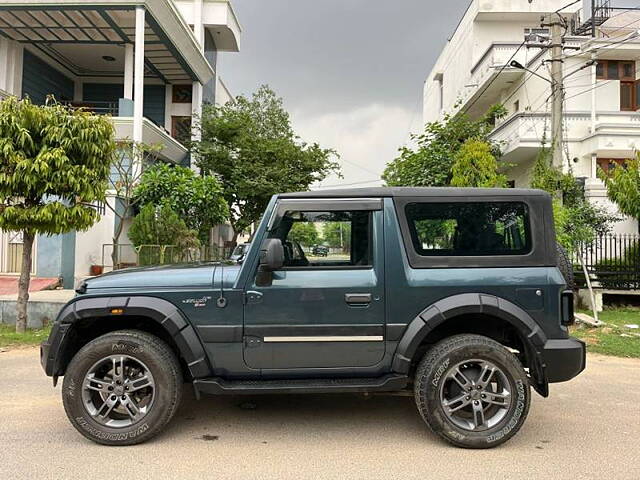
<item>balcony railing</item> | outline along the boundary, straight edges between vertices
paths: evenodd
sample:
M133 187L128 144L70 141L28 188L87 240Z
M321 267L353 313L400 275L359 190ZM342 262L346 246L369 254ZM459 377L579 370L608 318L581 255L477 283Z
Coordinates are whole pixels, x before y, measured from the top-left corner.
M118 101L89 101L75 102L69 102L69 105L74 108L83 109L90 112L100 115L105 115L118 116L119 112Z

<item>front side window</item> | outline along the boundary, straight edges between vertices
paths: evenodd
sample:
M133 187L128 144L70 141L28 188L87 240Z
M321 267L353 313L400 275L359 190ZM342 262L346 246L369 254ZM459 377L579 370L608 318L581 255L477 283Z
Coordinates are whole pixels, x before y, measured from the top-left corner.
M531 236L528 212L526 204L513 202L485 202L469 203L457 202L455 203L411 203L406 206L405 210L413 245L417 254L423 256L476 256L499 255L523 255L531 252Z
M309 267L316 268L339 267L372 267L372 211L342 211L320 212L287 211L275 230L270 233L270 238L280 238L283 242L285 254L285 267Z

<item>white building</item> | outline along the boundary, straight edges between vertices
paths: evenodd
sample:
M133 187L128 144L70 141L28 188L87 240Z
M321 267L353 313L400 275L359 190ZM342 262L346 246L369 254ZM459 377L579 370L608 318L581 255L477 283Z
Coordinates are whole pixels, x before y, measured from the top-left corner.
M551 91L549 70L543 61L550 58L550 49L520 47L527 36L535 35L528 43L543 43L550 30L541 27L541 16L554 12L566 3L555 0L516 1L506 0L472 0L467 10L426 80L424 91L424 121L428 122L440 119L445 113L463 110L473 117L480 117L492 104L501 103L508 109L507 117L499 121L491 136L494 140L502 142L505 162L512 165L507 174L517 187L529 186L533 165L544 135L548 146L551 138ZM596 176L598 165L605 169L611 164L633 157L640 146L640 55L640 38L636 37L640 24L640 12L609 7L609 2L596 0L595 39L590 28L591 10L583 13L579 4L561 11L569 27L565 36L565 45L576 49L565 49L564 75L584 66L593 57L598 63L567 77L565 85L564 124L565 156L563 169L585 179L585 195L592 201L614 208L607 199L604 185ZM622 233L638 233L637 220L629 219L616 225L616 231ZM543 78L507 65L512 58Z
M239 52L241 28L229 0L61 0L51 1L15 0L0 2L0 95L29 96L34 103L43 103L47 95L54 95L57 100L112 116L117 139L161 145L160 159L187 166L191 161L183 143L191 134L191 117L200 113L204 102L226 103L232 97L217 71L218 52ZM88 231L50 237L40 236L36 239L33 274L39 277L63 278L66 287L72 286L75 278L87 276L91 266L109 262L110 250L103 254L103 245L110 244L117 219L109 210L99 205L103 219ZM21 236L3 231L0 243L0 273L15 274L20 266ZM112 195L108 202L118 202Z

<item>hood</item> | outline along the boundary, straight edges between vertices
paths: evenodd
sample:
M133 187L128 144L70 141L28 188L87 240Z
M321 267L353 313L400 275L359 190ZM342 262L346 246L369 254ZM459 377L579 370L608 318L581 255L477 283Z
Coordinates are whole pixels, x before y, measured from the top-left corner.
M224 273L224 288L232 288L240 269L239 265L222 265L218 263L202 263L200 264L168 265L125 269L112 272L86 280L79 290L81 292L93 289L114 288L185 288L219 287L223 271Z

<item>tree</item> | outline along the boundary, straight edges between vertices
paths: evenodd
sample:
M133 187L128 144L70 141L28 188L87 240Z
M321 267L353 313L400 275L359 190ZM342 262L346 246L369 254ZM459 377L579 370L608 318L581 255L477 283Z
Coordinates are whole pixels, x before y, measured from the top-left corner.
M13 97L0 102L0 229L22 232L23 248L17 307L16 331L20 333L26 331L28 293L32 263L32 249L36 234L54 235L76 230L86 230L100 218L93 202L104 202L110 168L116 147L113 128L109 119L62 106L49 99L46 106L33 105L29 99L19 101Z
M494 127L496 119L501 118L507 113L502 105L496 105L489 110L485 116L478 120L471 119L466 113L460 112L453 115L447 114L442 121L433 122L426 124L424 133L419 135L411 134L412 141L417 142L417 148L402 147L399 151L401 155L388 164L382 176L388 186L449 186L452 180L454 159L456 155L468 139L474 139L488 143L491 147L491 151L494 157L499 158L500 152L499 145L490 141L489 134Z
M640 153L637 158L626 161L624 167L617 166L613 168L610 174L606 174L602 169L599 169L599 176L604 182L606 186L609 199L617 205L621 213L632 217L636 219L640 219Z
M111 173L109 177L109 188L115 195L112 203L105 201L106 205L113 213L117 221L114 229L113 238L112 262L115 267L119 262L119 241L124 228L124 220L131 216L135 206L139 203L139 199L133 196L135 189L139 183L146 166L153 163L161 147L127 141L118 143L117 153L111 168Z
M533 176L531 186L548 192L554 197L553 208L554 220L558 242L568 250L574 251L582 244L590 243L599 236L610 232L614 223L620 220L617 216L611 214L603 207L592 204L585 198L583 189L577 182L571 173L564 173L552 165L550 151L546 148L542 148L539 153L534 165Z
M287 237L288 240L295 241L303 246L308 247L318 244L320 239L318 232L314 223L308 222L295 222L292 227Z
M136 247L143 245L172 245L188 247L200 245L195 230L190 230L183 219L171 207L167 202L160 205L146 204L134 219L129 231L129 237Z
M291 126L289 115L283 107L283 101L268 86L262 86L249 98L241 96L223 106L209 105L204 107L200 125L201 141L194 146L198 165L204 175L218 175L222 183L225 197L231 209L230 223L234 231L234 245L238 235L259 220L272 195L283 192L307 190L311 184L323 180L333 172L338 172L339 165L331 159L337 155L335 151L321 148L317 143L309 145L296 136Z
M171 207L167 201L160 205L149 204L145 205L134 219L129 231L129 237L133 243L139 250L140 264L165 263L165 249L170 246L178 247L178 251L171 256L171 261L182 261L186 249L199 247L200 243L197 237L197 232L188 228L185 222ZM145 252L139 249L144 245L158 247L154 250Z
M142 205L151 204L158 206L165 203L183 219L188 227L196 231L200 240L204 243L208 243L211 228L225 221L229 215L229 210L223 194L223 189L219 180L214 176L197 176L190 168L159 163L147 169L144 173L134 193L135 200Z
M329 247L340 248L344 251L348 251L350 247L351 237L351 223L347 221L341 222L332 221L324 224L323 229L323 235L324 241Z
M493 153L491 144L486 141L477 139L468 139L459 149L454 158L454 162L452 168L452 174L451 185L455 187L480 187L489 188L494 187L501 188L506 187L507 179L505 175L498 173L498 163Z

